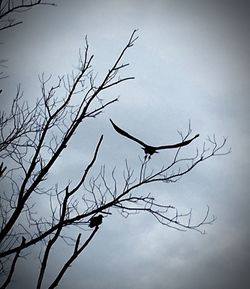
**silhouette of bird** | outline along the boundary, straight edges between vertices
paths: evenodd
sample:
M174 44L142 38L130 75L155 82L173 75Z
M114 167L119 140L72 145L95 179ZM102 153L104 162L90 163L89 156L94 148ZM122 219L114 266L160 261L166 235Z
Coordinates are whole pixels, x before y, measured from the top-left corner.
M156 146L151 146L146 144L140 140L131 135L122 129L120 128L110 119L110 121L112 124L115 130L120 134L140 144L145 153L145 159L148 155L150 160L151 155L155 154L153 153L159 153L156 151L164 149L172 149L188 145L190 143L196 138L200 135L198 134L196 135L192 138L188 140L178 143L170 145L166 145L155 147Z
M101 215L95 216L97 217L93 217L88 221L90 222L89 225L90 228L96 227L100 225L102 223L103 215L99 214Z

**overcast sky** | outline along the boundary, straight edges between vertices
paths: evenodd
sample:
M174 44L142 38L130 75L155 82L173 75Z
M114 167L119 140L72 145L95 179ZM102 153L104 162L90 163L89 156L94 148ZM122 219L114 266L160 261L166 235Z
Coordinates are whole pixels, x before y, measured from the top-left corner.
M79 170L84 157L82 135L87 134L84 150L91 150L91 143L96 142L100 134L104 132L104 142L97 165L105 164L109 171L115 166L122 167L126 158L135 167L139 165L138 155L143 156L143 151L136 144L117 136L110 126L108 119L112 118L119 125L140 138L155 145L169 143L179 140L177 130L186 131L190 119L194 133L201 133L196 143L199 147L213 132L220 141L224 135L228 137L228 148L232 147L232 154L204 162L176 184L151 186L149 191L165 195L165 202L187 210L191 207L198 217L203 215L208 205L217 219L213 225L206 227L207 234L203 235L193 231L182 233L162 226L151 217L144 214L135 215L126 219L115 213L107 218L93 241L65 275L60 288L91 289L107 288L114 289L248 289L250 282L249 214L250 210L249 152L250 148L249 108L250 74L249 48L250 8L248 1L157 0L153 1L112 0L58 1L58 7L38 7L23 14L23 24L1 34L1 56L8 61L8 78L1 83L4 90L2 102L6 107L9 102L9 95L15 91L17 83L21 83L26 98L33 99L39 95L38 75L44 72L55 76L69 73L77 65L79 48L84 45L84 36L88 35L91 52L95 54L94 68L102 74L115 59L136 27L139 38L134 47L130 49L125 58L131 64L126 73L135 76L135 80L120 85L109 92L113 97L120 96L119 102L110 107L94 122L77 134L63 160L69 170L63 170L60 162L53 175L62 184ZM32 288L30 279L36 272L33 264L28 263L18 270L12 288ZM52 276L62 258L63 252L55 253L51 269ZM153 157L155 164L161 166L167 153L163 152Z

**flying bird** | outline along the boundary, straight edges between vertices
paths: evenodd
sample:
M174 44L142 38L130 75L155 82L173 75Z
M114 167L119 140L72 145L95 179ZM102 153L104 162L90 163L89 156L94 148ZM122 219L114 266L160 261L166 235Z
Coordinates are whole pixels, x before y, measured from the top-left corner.
M95 216L97 217L92 217L89 222L90 222L89 225L90 228L93 228L98 226L102 223L103 215L99 214L101 215Z
M170 145L166 145L160 146L157 147L146 144L140 140L133 136L128 133L122 129L120 128L110 119L110 121L112 124L115 130L120 134L140 144L145 153L145 160L147 156L149 156L149 160L154 153L157 153L158 150L167 149L172 149L177 148L188 145L190 143L196 138L200 135L198 134L196 135L192 138L188 140L178 143Z

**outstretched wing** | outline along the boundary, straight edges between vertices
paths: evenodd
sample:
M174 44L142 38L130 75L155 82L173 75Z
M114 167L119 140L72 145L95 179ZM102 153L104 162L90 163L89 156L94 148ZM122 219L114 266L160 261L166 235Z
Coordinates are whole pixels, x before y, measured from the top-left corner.
M115 130L120 134L140 144L144 147L148 146L140 140L129 134L125 131L120 128L110 119L110 121L112 124Z
M175 144L171 145L167 145L156 147L155 146L156 150L167 149L171 149L180 147L185 146L192 142L195 138L199 137L199 134L196 135L191 139Z

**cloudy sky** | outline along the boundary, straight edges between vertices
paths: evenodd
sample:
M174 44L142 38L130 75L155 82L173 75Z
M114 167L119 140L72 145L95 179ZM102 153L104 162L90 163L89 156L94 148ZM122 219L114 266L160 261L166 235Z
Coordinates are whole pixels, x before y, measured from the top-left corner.
M202 217L208 205L217 219L213 225L205 227L207 234L202 235L194 231L180 232L162 226L146 214L133 215L126 219L115 213L107 218L93 241L65 275L60 288L161 289L247 289L250 283L249 214L250 210L249 173L249 113L250 69L249 52L250 7L248 1L156 0L131 1L107 0L64 1L58 1L58 7L38 7L22 15L24 24L1 34L1 52L3 59L8 59L7 78L2 83L5 92L1 100L6 107L10 102L8 95L15 92L16 84L21 83L25 96L30 99L39 96L39 86L38 75L44 72L55 76L69 73L77 65L79 48L84 45L84 36L88 35L91 52L95 54L94 64L95 70L102 74L115 59L136 27L139 38L134 47L129 50L125 59L131 64L127 71L128 75L135 76L135 80L120 85L109 92L113 97L120 96L119 102L110 107L96 120L81 132L87 136L83 146L81 133L76 135L64 160L69 170L62 170L60 163L53 173L60 184L81 168L80 156L84 157L83 149L90 149L100 134L104 132L104 141L98 164L105 164L110 171L114 166L123 168L125 159L137 169L140 163L138 156L144 156L139 146L117 136L110 126L108 119L112 118L122 127L146 141L158 144L171 143L179 138L177 130L186 131L190 119L194 133L201 133L196 145L201 146L208 136L215 134L220 141L224 135L228 137L227 148L232 147L232 154L204 162L177 183L151 186L149 191L164 196L164 201L183 209L192 208L197 217ZM16 274L12 288L32 288L32 280L36 273L34 265L25 263ZM55 252L50 271L52 277L62 260L62 253ZM163 152L154 157L155 166L161 166L168 153Z

